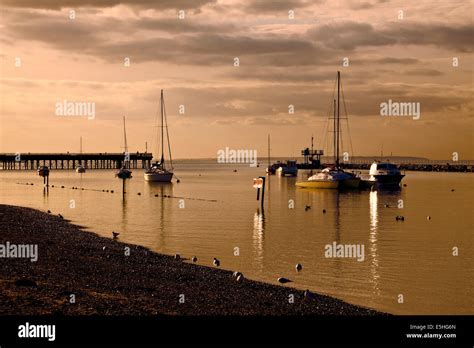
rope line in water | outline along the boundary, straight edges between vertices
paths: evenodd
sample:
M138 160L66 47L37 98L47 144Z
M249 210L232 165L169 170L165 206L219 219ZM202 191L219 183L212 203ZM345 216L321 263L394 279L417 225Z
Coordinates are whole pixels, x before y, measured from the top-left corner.
M86 191L104 192L109 193L114 193L114 190L108 190L94 189L78 187L67 187L63 185L52 185L49 187L54 188L61 188L77 190ZM195 198L178 196L164 195L154 194L155 197L170 198L201 201L212 202L218 202L218 200L209 199ZM17 182L16 184L21 185L35 185L32 183L21 183Z

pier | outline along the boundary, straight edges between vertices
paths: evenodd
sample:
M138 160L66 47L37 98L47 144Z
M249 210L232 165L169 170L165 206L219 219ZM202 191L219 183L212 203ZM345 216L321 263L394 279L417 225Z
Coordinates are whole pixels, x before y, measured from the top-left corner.
M74 169L79 165L83 166L87 169L117 169L122 167L125 157L125 153L32 153L23 153L17 154L9 153L4 153L0 155L0 170L35 170L42 166L47 166L51 169L65 170ZM130 158L129 164L131 169L144 169L150 167L153 156L152 153L141 153L137 152L129 154Z

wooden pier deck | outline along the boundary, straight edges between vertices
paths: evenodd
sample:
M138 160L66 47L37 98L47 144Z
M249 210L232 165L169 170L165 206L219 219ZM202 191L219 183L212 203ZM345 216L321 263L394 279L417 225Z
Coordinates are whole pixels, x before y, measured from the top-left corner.
M74 169L79 165L83 165L87 169L117 169L121 167L125 159L125 153L32 153L4 153L0 155L0 170L35 170L41 166L47 166L51 169L57 169L62 170ZM149 168L153 157L152 153L130 153L130 169Z

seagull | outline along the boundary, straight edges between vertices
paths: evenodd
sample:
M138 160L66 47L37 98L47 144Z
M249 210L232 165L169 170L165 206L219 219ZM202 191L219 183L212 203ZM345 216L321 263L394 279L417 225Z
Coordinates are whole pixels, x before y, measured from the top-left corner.
M311 206L310 205L306 205L305 207L305 211L309 210L310 208L311 210Z
M298 271L298 272L302 270L302 265L299 263L297 263L295 267L296 271Z
M232 276L235 278L237 278L241 275L243 274L237 271L235 272L234 272Z
M179 261L181 259L179 254L175 254L174 257L174 259Z
M117 239L120 233L113 231L112 230L113 239Z
M243 274L239 274L236 279L237 282L241 282L245 279L244 278Z
M281 277L277 279L279 283L284 284L289 282L293 282L292 281L286 278Z
M218 259L214 258L213 261L213 265L217 267L221 266L220 265L220 261Z
M48 210L47 213L50 214L51 212L52 211Z
M195 256L192 257L192 262L197 262L197 257Z
M311 299L309 300L315 299L315 298L314 294L309 291L310 290L305 290L304 293L304 295L306 299Z
M63 216L60 214L58 214L59 218L62 219L63 219Z

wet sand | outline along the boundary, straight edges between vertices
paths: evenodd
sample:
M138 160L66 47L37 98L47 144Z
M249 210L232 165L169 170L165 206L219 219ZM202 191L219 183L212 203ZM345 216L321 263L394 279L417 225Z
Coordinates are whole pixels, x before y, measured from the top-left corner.
M79 315L312 315L380 315L384 313L353 305L330 297L312 293L312 298L305 297L304 292L286 286L274 285L245 279L241 282L237 282L230 271L194 264L189 260L193 255L180 255L187 260L175 260L173 256L162 255L140 246L123 243L119 240L108 239L86 231L58 216L58 211L50 214L29 208L0 205L0 244L38 244L38 262L18 258L0 258L0 315L44 315L48 314ZM289 302L290 294L294 294L294 303ZM75 303L71 303L72 294L75 298ZM130 255L125 255L129 247Z

